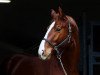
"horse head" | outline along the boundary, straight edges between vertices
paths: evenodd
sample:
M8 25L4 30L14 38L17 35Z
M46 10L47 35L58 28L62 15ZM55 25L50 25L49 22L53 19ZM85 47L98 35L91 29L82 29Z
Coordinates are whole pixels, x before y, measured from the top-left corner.
M51 16L53 20L53 21L50 25L45 35L43 40L41 42L39 48L38 53L41 59L46 60L46 59L50 59L50 58L53 53L53 51L55 51L56 50L59 54L58 47L60 48L63 47L59 45L61 45L65 42L69 42L67 41L70 40L70 36L69 38L70 34L69 35L70 31L70 24L68 19L64 13L63 13L61 8L59 6L58 12L55 12L52 8L51 12Z

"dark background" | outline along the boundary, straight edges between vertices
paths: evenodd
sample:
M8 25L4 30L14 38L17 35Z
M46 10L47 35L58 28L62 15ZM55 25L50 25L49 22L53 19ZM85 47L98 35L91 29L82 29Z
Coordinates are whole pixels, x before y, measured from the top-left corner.
M80 33L80 38L81 50L80 63L79 68L80 66L80 73L86 75L86 74L89 75L90 70L91 72L89 65L90 64L89 60L92 60L89 55L91 55L89 49L90 51L89 47L91 44L91 39L92 41L94 40L90 38L92 35L92 32L91 28L92 24L98 24L98 27L95 27L95 35L93 35L95 37L97 34L97 37L99 36L100 28L100 1L98 0L60 0L11 0L13 1L9 4L0 4L0 63L1 63L9 56L16 53L29 53L27 54L37 55L38 46L44 35L46 31L47 27L50 23L51 18L50 15L50 10L52 9L57 10L59 6L60 5L64 13L73 17L78 25ZM100 44L98 40L99 38L95 38L96 40L94 41L98 46L98 50L100 50L99 46ZM100 75L99 70L98 73L93 75ZM100 70L100 67L97 68Z

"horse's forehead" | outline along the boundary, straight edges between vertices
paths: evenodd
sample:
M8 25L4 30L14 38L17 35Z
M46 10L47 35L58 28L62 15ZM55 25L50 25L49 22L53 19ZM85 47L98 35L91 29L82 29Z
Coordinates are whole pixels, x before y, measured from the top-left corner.
M57 25L61 23L60 21L55 21L55 25Z
M60 25L61 26L65 24L62 20L57 20L59 21L55 21L55 25Z

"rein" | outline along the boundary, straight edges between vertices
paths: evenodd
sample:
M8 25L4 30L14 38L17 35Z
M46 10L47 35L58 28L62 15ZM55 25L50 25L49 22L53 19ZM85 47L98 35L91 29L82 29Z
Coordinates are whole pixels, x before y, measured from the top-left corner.
M51 43L48 39L43 38L43 40L44 40L50 44L54 49L57 53L57 59L58 59L63 70L65 75L67 75L67 73L63 65L61 58L62 54L64 51L64 49L60 54L59 49L59 47L63 45L67 42L68 43L70 43L71 38L71 34L72 32L70 22L68 22L68 35L67 36L61 43L56 46Z

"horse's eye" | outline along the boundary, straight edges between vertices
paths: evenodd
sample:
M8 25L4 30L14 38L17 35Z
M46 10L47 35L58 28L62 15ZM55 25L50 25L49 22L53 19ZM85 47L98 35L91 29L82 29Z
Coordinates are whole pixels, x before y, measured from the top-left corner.
M58 32L62 29L58 27L57 29L56 27L56 31L58 31Z

